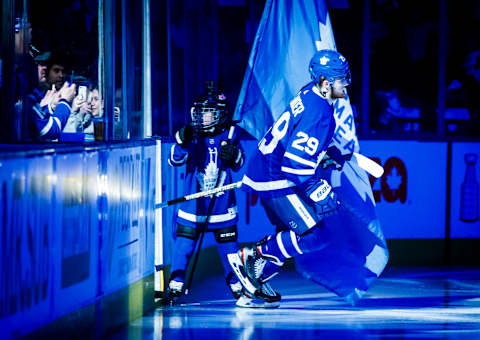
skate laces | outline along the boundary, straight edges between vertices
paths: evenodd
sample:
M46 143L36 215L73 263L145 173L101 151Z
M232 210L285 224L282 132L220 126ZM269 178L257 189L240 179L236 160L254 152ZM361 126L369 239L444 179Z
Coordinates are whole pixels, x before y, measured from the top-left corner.
M263 272L265 266L267 262L266 260L260 257L256 259L253 265L254 269L255 277L256 279L260 278Z
M267 262L267 260L261 257L260 253L254 248L243 248L243 253L245 257L244 262L249 278L250 277L255 280L258 280L261 276L263 272L265 266Z

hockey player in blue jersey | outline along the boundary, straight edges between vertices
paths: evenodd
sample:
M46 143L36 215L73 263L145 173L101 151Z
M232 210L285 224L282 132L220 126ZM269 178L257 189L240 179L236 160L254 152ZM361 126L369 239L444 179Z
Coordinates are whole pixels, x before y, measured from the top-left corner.
M207 93L195 101L191 109L191 123L180 129L175 135L176 144L172 146L169 158L169 165L176 166L186 164L185 194L189 194L208 190L215 187L231 183L232 179L230 171L238 171L244 163L244 156L237 139L237 131L228 116L226 98L223 94L216 91L212 82L208 82ZM169 284L164 302L169 303L181 296L185 281L185 271L208 214L208 209L212 196L186 202L180 206L177 215L176 239L172 258L171 273ZM234 297L238 298L241 294L242 287L229 265L226 255L238 250L237 237L237 208L234 191L217 194L207 225L207 231L213 232L225 272L225 279Z
M328 230L322 227L322 221L328 216L335 213L341 203L327 180L328 176L325 169L318 164L326 161L326 153L335 129L333 103L336 98L344 98L351 80L348 62L342 55L333 50L322 50L313 55L309 67L312 82L303 87L267 132L259 144L255 154L249 161L249 165L242 181L242 189L255 192L259 195L269 216L276 216L276 221L290 229L265 238L252 247L246 247L228 255L230 263L245 289L236 305L246 307L278 307L281 296L271 288L268 281L276 275L286 259L322 249L328 241Z

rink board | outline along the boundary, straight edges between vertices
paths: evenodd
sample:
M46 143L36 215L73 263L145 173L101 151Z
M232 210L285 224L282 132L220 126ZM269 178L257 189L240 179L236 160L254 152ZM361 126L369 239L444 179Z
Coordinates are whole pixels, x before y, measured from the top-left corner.
M412 141L360 140L361 153L375 160L385 168L385 174L379 179L370 178L379 216L383 231L391 249L391 264L428 265L446 262L472 264L469 253L477 246L480 233L479 221L467 222L459 220L460 188L465 176L465 163L463 159L465 152L480 152L480 143L456 143ZM274 231L256 195L245 193L241 190L236 190L239 213L238 229L240 242L250 242L258 240ZM183 189L184 168L173 168L168 165L165 153L162 162L165 176L170 183L164 191L165 199L171 199L182 195ZM169 263L174 231L174 214L178 206L173 206L166 209L168 217L164 219L165 239L165 263ZM253 140L244 140L242 145L247 156L255 150L257 142ZM208 234L204 241L204 247L215 246L215 239ZM234 180L241 180L245 167L237 173L233 173ZM172 144L166 142L162 149L168 152ZM478 184L480 166L476 165L477 182ZM463 255L455 255L456 249L463 251Z
M90 327L95 334L95 320L107 321L107 308L116 306L114 323L125 322L132 312L143 309L142 289L129 289L153 274L154 241L155 151L156 147L154 142L108 145L85 148L63 148L44 150L25 158L23 153L1 155L0 168L1 193L0 224L0 329L3 339L24 335L66 315L70 315L70 321L78 318L71 313L82 310L75 327ZM127 301L120 310L118 301ZM113 303L110 296L117 296ZM121 290L124 297L118 296Z

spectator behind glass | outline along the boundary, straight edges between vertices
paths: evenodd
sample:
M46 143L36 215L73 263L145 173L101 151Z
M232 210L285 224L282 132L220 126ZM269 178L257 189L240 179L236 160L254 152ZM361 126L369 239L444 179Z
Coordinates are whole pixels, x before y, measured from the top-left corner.
M100 117L100 98L98 89L95 88L89 91L87 102L90 108L90 110L88 114L90 117L86 115L83 120L83 124L84 132L92 136L94 135L94 125L92 119Z
M71 110L71 104L74 98L76 91L76 85L65 82L59 92L55 89L49 90L46 93L37 88L27 97L26 106L26 111L28 123L28 140L45 141L54 141L58 139L69 118Z
M28 124L24 110L26 108L24 104L27 96L38 85L37 70L32 56L29 52L29 47L31 43L32 30L29 22L17 17L15 20L14 28L15 34L15 62L14 71L15 75L14 92L14 96L15 105L14 109L15 115L14 119L15 139L20 140L25 139L28 132Z
M43 52L34 58L35 62L37 66L38 78L38 88L44 91L50 88L49 84L47 80L47 62L51 54L51 52Z
M65 81L67 59L65 55L59 52L53 52L47 62L46 74L50 89L53 84L58 92L62 87Z
M100 100L99 93L98 89L94 88L91 92L90 102L92 106L92 115L95 117L101 117L100 110Z
M52 85L52 89L48 89L50 86L47 76L47 85L41 84L34 88L26 98L25 113L28 134L24 138L25 140L44 141L54 141L58 139L67 122L71 112L71 105L76 93L76 85L64 81L62 86L58 91L55 85ZM52 52L46 62L42 60L38 61L46 64L45 75L48 74L49 67L63 63L61 56ZM42 68L37 65L37 69L34 73L40 83L42 82L43 72L41 72Z
M85 132L85 129L91 124L92 112L92 106L90 101L88 101L89 94L88 90L84 93L80 93L80 85L79 90L76 96L73 101L72 106L72 111L69 117L66 125L63 132Z

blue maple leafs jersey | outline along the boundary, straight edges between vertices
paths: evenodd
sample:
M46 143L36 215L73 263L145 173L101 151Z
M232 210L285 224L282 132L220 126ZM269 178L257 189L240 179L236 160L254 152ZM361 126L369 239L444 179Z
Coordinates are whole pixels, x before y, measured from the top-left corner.
M28 138L34 140L45 140L49 141L58 139L62 131L66 124L71 111L71 103L64 99L59 101L55 110L54 110L49 106L51 105L40 107L40 103L46 92L35 88L32 93L27 96L26 101L26 108L28 123Z
M260 196L271 197L292 193L294 187L304 187L317 180L316 169L332 138L335 127L335 123L333 107L321 95L314 83L309 83L297 95L268 131L258 145L255 155L251 158L246 172L242 180L242 188L247 191L256 191Z
M220 171L222 169L218 185L220 186L232 183L232 179L230 169L223 164L219 156L221 143L228 140L229 129L227 129L215 135L200 135L184 149L176 143L172 146L169 157L169 164L173 166L178 166L186 163L185 195L208 190L214 188ZM209 229L220 228L231 226L237 223L238 219L237 214L237 208L234 191L229 191L217 194L216 200L209 221ZM177 218L177 223L192 227L200 227L205 220L211 197L208 196L183 203L178 211ZM238 146L237 134L235 129L230 143L234 144ZM233 169L235 171L239 169L243 164L243 151L241 158Z

